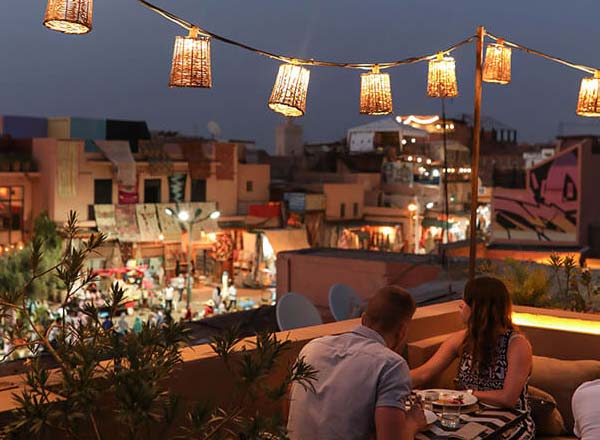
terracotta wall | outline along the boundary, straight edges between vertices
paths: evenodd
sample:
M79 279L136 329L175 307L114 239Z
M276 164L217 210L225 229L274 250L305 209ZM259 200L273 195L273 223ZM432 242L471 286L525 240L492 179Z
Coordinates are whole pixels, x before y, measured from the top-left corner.
M328 293L331 286L336 283L343 283L349 285L363 298L368 298L379 288L389 284L396 284L408 288L436 278L440 270L439 266L425 263L426 259L407 259L403 261L386 261L382 254L375 252L365 252L334 250L314 250L278 253L277 261L277 294L279 298L287 292L293 292L303 294L316 305L325 321L332 320L328 304ZM356 255L356 258L349 258L348 255Z

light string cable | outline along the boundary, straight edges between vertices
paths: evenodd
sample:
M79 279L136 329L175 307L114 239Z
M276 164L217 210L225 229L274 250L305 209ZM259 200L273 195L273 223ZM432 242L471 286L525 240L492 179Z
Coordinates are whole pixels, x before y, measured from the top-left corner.
M216 34L179 17L172 13L152 4L145 0L137 0L140 4L189 31L196 28L200 34L222 42L231 45L259 54L266 57L288 63L313 66L336 67L354 69L371 70L374 66L378 66L380 70L391 68L401 65L412 64L430 60L436 57L438 53L449 53L462 46L469 44L477 39L476 35L471 36L441 51L437 51L433 54L407 58L395 61L387 62L359 63L345 63L299 58L276 54L268 51L253 47L244 43Z
M578 64L541 52L507 40L502 37L498 37L490 33L486 30L484 34L494 41L502 41L506 45L530 54L535 55L566 66L574 69L586 72L592 74L594 74L599 70L594 68Z

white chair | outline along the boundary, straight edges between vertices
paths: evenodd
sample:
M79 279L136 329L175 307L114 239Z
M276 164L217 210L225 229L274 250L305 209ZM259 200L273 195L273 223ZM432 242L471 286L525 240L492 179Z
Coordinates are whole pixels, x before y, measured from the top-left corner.
M279 299L276 306L276 315L278 327L281 331L317 325L324 323L316 307L305 297L299 294L289 292Z
M329 294L329 304L330 310L334 318L338 321L350 319L359 317L364 310L366 304L351 287L344 284L335 284L330 287Z

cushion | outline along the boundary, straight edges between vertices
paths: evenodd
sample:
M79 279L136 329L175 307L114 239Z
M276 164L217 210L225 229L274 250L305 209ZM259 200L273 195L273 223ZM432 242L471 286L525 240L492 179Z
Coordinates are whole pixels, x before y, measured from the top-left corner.
M571 403L571 399L574 392L583 382L600 379L600 361L594 360L586 360L570 361L538 356L533 356L533 369L529 384L550 393L556 399L557 407L563 417L567 431L572 432L574 423L572 414Z
M536 428L536 436L559 436L566 433L563 417L558 410L556 402L553 396L542 390L533 386L528 386L528 400L531 408L531 412Z

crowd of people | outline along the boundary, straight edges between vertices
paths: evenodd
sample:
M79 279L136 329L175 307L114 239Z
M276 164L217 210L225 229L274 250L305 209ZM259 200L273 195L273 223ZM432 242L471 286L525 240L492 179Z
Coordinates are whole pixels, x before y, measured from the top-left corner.
M303 348L299 357L318 371L313 388L295 384L291 387L288 423L289 438L293 440L314 439L412 439L427 426L424 412L418 402L406 409L412 390L422 388L440 375L453 361L458 360L457 388L475 396L481 403L500 408L515 408L525 412L525 418L502 438L513 440L535 439L535 428L527 398L528 382L532 369L532 347L528 340L511 321L512 302L506 286L495 277L479 277L467 283L459 313L466 328L445 340L435 354L424 365L411 370L402 356L408 330L416 305L411 295L400 287L390 286L380 289L369 301L360 324L348 333L314 339ZM600 400L600 381L582 384L573 397L575 434L585 440L600 439L600 411L597 404Z

